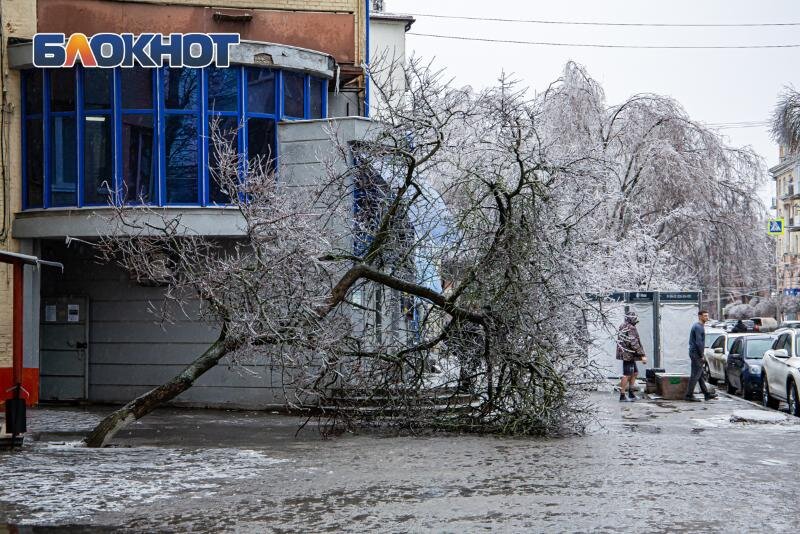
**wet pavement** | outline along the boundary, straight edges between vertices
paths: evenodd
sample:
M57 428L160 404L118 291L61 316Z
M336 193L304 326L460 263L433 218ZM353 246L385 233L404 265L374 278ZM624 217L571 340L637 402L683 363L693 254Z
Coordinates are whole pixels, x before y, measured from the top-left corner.
M780 422L731 421L734 411L760 410L754 404L723 395L716 401L697 403L659 400L620 404L611 391L594 394L599 410L598 426L587 436L556 439L516 439L469 435L386 436L347 434L323 441L312 424L295 437L298 419L269 413L192 410L163 410L135 424L113 441L115 446L101 450L81 448L78 441L109 408L43 408L30 411L29 433L22 451L0 453L0 534L4 523L19 532L50 532L53 525L75 532L98 530L165 532L181 531L292 532L302 531L465 532L492 530L536 532L736 532L745 531L798 532L800 524L796 509L800 492L800 420L786 417Z

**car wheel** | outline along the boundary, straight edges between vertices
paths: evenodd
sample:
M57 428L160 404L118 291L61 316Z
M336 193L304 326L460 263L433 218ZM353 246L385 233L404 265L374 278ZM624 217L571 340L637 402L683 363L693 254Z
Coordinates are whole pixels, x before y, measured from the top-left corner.
M798 392L796 384L794 382L790 382L787 393L787 398L789 409L790 414L795 416L800 417L800 399L798 396Z
M732 394L732 395L736 393L736 388L731 385L728 378L727 371L724 376L724 382L726 387L726 391L728 394Z
M762 395L762 402L763 406L774 409L778 409L779 401L771 396L766 375L763 376Z

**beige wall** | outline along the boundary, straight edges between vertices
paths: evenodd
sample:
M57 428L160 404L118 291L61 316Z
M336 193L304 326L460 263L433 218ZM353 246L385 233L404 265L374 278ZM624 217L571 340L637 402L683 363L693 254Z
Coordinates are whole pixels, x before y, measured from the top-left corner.
M19 251L19 242L10 238L10 229L12 214L19 210L21 201L20 96L19 72L8 68L5 49L8 38L15 37L29 37L35 32L36 22L36 2L31 0L0 0L0 18L2 22L2 37L0 45L3 49L2 76L0 76L0 93L5 96L2 105L2 124L3 146L2 168L0 173L7 195L0 194L0 215L4 218L0 224L0 250ZM12 337L12 269L10 265L0 264L0 367L11 367Z

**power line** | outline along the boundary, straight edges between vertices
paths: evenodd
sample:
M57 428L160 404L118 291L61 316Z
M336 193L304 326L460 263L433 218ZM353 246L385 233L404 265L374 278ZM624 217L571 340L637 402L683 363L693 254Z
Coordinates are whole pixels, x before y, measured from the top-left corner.
M769 49L792 48L800 48L800 44L762 45L622 45L606 44L584 43L568 43L537 41L529 41L505 39L499 39L472 37L449 35L408 32L407 35L466 41L516 44L540 46L571 47L596 48L627 49L683 49L687 50L700 49Z
M599 26L624 27L677 27L698 28L721 27L782 27L800 26L800 22L758 23L633 23L611 22L569 21L560 21L533 19L522 19L487 17L462 16L450 15L415 13L408 13L416 17L437 18L444 19L518 23L562 25Z

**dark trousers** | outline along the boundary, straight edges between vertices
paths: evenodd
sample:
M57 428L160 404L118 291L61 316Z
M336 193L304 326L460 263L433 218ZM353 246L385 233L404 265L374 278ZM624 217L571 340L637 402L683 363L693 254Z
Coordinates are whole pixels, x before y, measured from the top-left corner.
M701 356L695 357L694 355L690 355L691 365L691 374L688 383L687 390L685 396L689 397L693 396L695 387L699 383L701 391L706 395L708 395L708 389L702 377L703 367L703 357Z

